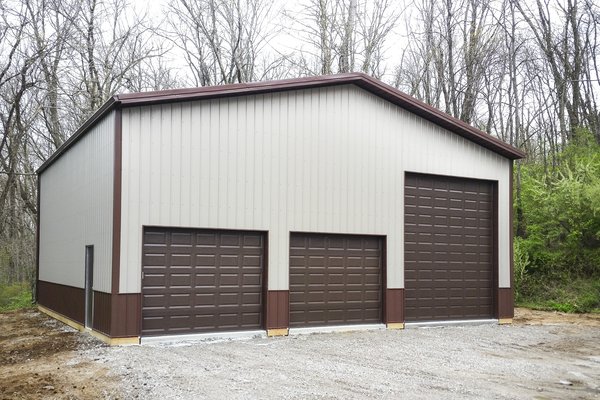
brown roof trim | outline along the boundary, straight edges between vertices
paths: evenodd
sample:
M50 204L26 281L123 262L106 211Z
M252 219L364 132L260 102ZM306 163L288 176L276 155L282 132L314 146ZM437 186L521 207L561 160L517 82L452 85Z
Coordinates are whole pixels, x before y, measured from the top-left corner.
M96 124L100 120L114 108L117 100L115 95L108 100L89 118L85 121L83 125L50 156L36 171L38 175L39 175L52 164L65 152L72 146Z
M260 94L350 84L355 84L363 89L449 130L461 136L509 159L519 159L525 157L524 152L472 126L402 92L397 89L363 73L341 74L262 82L246 83L195 88L136 93L116 95L110 99L68 140L38 169L38 173L42 172L94 125L99 119L115 107L127 107L196 100Z
M356 84L360 87L426 119L486 148L507 158L512 160L524 158L526 153L507 143L466 123L461 120L443 112L413 97L406 94L395 88L369 76L364 74L360 74L363 81Z

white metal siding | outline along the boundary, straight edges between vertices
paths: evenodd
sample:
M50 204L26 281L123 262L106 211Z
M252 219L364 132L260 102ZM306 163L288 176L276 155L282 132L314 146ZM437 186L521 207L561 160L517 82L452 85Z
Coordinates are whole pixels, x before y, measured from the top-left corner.
M157 225L208 228L269 230L269 290L284 290L288 288L289 232L298 231L387 235L387 281L390 288L403 288L403 200L404 172L408 171L497 180L500 197L499 215L500 287L509 286L509 256L508 189L510 161L355 86L348 85L335 87L232 98L132 108L123 110L123 164L121 266L120 291L125 292L140 292L140 254L143 225Z
M94 290L110 292L111 288L113 201L114 135L114 111L102 120L46 170L41 174L40 207L40 280L83 288L85 273L85 245L94 245Z

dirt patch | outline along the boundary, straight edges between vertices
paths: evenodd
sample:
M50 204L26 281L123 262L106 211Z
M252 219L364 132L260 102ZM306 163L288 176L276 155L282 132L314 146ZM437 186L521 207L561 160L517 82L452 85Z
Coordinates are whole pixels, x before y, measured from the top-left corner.
M517 309L513 325L490 325L422 328L393 331L389 330L295 336L274 339L228 340L140 346L109 347L89 335L80 333L34 310L0 314L0 399L95 399L138 398L164 400L178 399L225 398L229 399L268 398L312 399L317 398L362 398L467 399L558 398L565 399L600 398L600 315L578 315Z
M117 398L119 391L118 379L110 374L106 367L80 357L78 352L92 349L105 347L102 343L87 335L83 335L63 324L34 311L15 312L0 314L0 399L80 399Z
M11 313L0 314L0 325L2 329L0 333L0 366L17 364L66 351L76 350L78 346L78 340L74 330L66 331L64 327L53 321L45 318L36 312L13 312Z
M556 312L541 311L522 308L515 308L515 315L513 321L515 324L522 325L574 325L583 326L600 327L600 314L575 314Z

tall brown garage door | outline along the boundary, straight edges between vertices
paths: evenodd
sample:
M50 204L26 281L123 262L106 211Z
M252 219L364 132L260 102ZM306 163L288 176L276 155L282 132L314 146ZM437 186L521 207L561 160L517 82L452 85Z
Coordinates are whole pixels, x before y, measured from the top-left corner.
M493 182L486 181L407 173L405 183L405 321L425 321L494 318L494 241L493 226L494 215Z
M374 236L292 233L290 244L290 327L326 326L352 324L378 323L382 322L382 239Z
M262 325L262 299L264 240L262 233L249 232L161 228L145 228L143 237L142 320L142 336L260 329Z

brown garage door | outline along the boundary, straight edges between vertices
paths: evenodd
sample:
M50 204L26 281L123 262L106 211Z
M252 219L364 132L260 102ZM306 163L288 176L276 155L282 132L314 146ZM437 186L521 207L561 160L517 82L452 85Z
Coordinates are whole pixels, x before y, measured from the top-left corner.
M382 294L382 238L370 236L292 233L290 244L290 326L297 327L374 323L379 323L382 319Z
M407 173L405 184L405 321L424 321L493 318L494 313L494 256L493 221L494 215L493 182Z
M262 323L262 296L264 240L262 233L249 232L161 228L145 228L143 237L142 322L142 336L260 329Z

